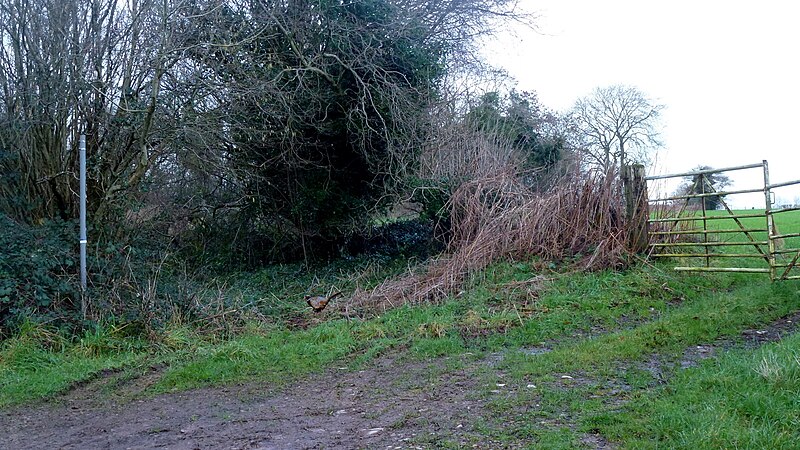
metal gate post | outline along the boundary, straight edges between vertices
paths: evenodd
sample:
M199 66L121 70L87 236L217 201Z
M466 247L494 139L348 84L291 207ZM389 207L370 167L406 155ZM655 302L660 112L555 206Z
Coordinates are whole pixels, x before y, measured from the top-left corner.
M708 215L706 204L707 197L704 196L706 193L705 187L707 183L706 174L700 174L701 191L701 195L704 197L700 197L701 208L703 220L703 242L709 242L708 223L707 217ZM704 248L705 256L705 263L706 267L710 267L709 246L706 245Z
M774 228L774 219L772 213L771 191L770 187L768 161L763 159L764 186L765 202L765 212L767 228L767 239L769 255L770 273L770 277L771 281L775 281L776 275L776 261L775 244L773 236Z

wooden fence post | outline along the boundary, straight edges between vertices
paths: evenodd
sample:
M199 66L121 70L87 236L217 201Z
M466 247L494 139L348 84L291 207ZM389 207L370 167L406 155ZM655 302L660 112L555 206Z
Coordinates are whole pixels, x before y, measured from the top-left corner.
M642 253L646 251L649 245L648 225L649 213L649 208L647 188L644 165L639 164L624 166L622 172L622 178L626 209L626 217L628 224L628 244L630 249L636 253Z

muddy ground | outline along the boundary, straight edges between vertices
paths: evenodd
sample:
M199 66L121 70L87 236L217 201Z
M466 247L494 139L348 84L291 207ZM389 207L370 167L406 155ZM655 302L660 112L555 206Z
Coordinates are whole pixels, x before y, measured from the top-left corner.
M0 449L42 449L63 448L86 449L148 449L152 448L199 449L432 448L445 441L456 446L485 448L526 447L534 442L495 442L481 434L480 424L502 428L505 418L493 416L487 405L492 396L514 396L525 386L506 381L496 364L502 355L495 354L483 359L472 359L467 355L458 359L445 358L423 362L394 355L380 358L361 370L335 368L276 390L257 384L211 388L142 398L138 393L158 377L158 368L151 374L120 384L114 373L106 374L47 403L17 407L0 412ZM798 329L800 313L795 313L763 328L745 331L742 335L745 347L752 347L776 340ZM728 346L727 340L688 348L679 366L686 368ZM587 448L614 448L600 436L586 435L580 441ZM115 393L109 396L103 388L114 381ZM531 411L520 410L521 417ZM536 403L524 408L537 408Z
M386 356L363 370L350 371L337 368L274 392L263 386L253 385L203 389L111 404L97 403L97 386L89 385L79 388L59 399L56 404L14 408L0 414L0 447L12 449L72 448L89 449L101 448L138 449L152 448L195 449L219 448L234 449L383 448L424 448L417 441L430 442L440 433L456 443L460 436L474 432L470 425L485 414L477 395L480 391L474 367L461 370L444 370L447 361L409 362Z

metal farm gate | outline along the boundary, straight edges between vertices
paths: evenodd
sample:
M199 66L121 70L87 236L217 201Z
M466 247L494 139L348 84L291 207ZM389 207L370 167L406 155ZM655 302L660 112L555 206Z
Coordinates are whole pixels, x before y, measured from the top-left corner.
M697 272L740 272L769 274L772 281L800 279L800 238L800 225L791 226L798 229L777 231L776 219L787 213L800 210L798 203L773 210L773 189L800 184L800 180L782 183L770 184L767 160L758 164L677 174L647 177L647 181L661 180L673 178L691 178L693 183L688 194L648 200L651 205L647 226L651 256L659 258L678 258L688 261L699 261L699 264L675 267L676 271ZM727 172L760 169L763 173L763 185L750 189L717 192L711 182L712 175ZM735 211L730 208L723 196L763 192L766 209L762 212ZM713 211L707 208L709 197L723 209Z

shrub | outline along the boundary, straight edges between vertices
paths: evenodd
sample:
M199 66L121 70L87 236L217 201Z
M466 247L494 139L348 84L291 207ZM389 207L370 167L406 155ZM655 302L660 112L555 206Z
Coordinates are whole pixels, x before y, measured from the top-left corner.
M59 316L75 317L79 288L76 282L76 268L78 264L77 227L75 223L59 221L48 222L38 227L16 222L4 215L0 214L0 302L0 324L5 327L9 327L17 323L20 318L28 316L38 316L44 319L52 319Z

